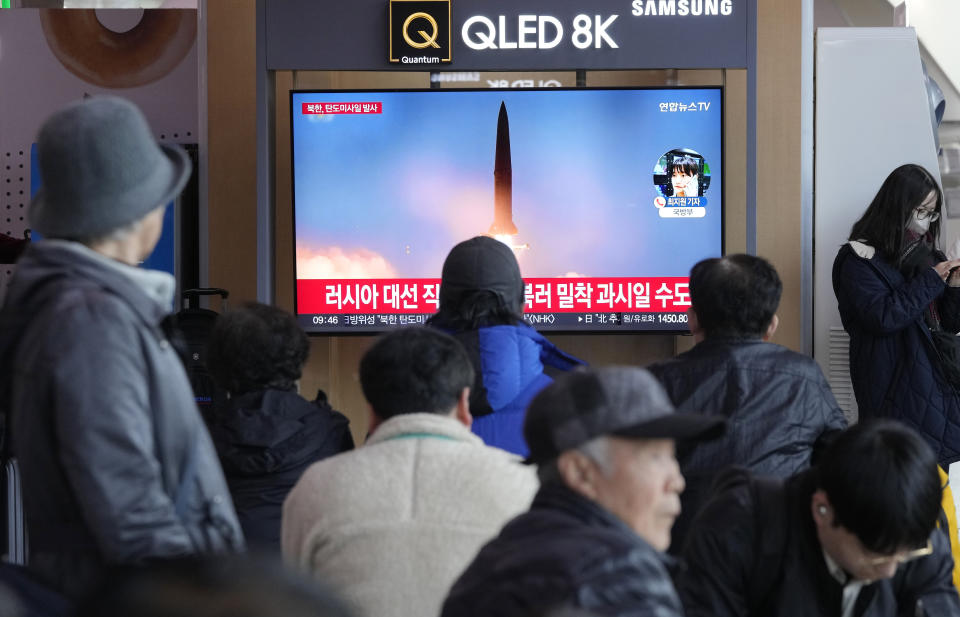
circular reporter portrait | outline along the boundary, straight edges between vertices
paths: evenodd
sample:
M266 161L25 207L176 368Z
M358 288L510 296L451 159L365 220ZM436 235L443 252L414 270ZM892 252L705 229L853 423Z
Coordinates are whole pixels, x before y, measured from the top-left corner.
M659 158L653 172L653 181L660 196L668 198L673 197L703 197L710 186L710 167L702 155L691 149L679 148L668 151Z

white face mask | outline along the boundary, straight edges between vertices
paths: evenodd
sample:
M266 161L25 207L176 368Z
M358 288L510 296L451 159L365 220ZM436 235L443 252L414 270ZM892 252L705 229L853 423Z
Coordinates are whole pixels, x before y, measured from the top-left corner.
M907 229L919 234L925 234L929 229L931 222L930 218L920 219L916 210L911 213L911 216L907 224Z

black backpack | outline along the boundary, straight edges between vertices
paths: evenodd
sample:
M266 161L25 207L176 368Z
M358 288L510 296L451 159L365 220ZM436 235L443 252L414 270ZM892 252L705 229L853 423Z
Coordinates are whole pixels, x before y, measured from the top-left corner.
M720 471L715 479L710 490L711 497L746 484L749 488L754 511L755 539L753 549L753 565L745 595L749 615L758 616L774 614L769 604L776 599L774 591L782 579L783 558L787 549L787 528L790 524L783 479L754 475L745 467L733 466Z

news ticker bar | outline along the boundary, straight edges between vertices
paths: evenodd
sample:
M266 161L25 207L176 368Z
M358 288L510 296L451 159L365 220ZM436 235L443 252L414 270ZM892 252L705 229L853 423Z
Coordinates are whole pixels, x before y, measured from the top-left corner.
M687 331L687 316L685 312L614 313L604 312L578 313L557 312L553 313L524 313L524 321L535 329L545 331L556 330L625 331ZM352 314L301 314L297 316L298 322L304 329L315 332L377 332L398 327L424 325L431 315L422 313L406 314Z

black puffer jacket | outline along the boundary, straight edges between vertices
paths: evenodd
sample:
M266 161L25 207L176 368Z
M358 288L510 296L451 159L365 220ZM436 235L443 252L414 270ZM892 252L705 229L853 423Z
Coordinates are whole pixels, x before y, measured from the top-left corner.
M755 339L712 338L703 341L690 350L669 360L650 366L649 370L660 380L679 411L723 416L728 419L726 434L722 438L698 444L692 451L680 451L677 456L688 486L681 497L683 510L674 527L671 552L678 552L690 522L699 509L716 473L729 465L743 466L755 473L785 478L808 467L816 444L822 436L845 428L847 423L820 368L813 359L778 345Z
M249 393L229 399L215 411L209 421L211 434L223 467L239 520L250 547L256 550L279 551L281 514L283 501L302 473L313 462L354 448L346 417L327 406L311 403L292 391L266 390Z
M654 549L617 518L594 503L562 486L544 486L537 494L530 510L508 523L497 537L486 545L452 588L443 608L442 617L527 617L547 614L556 608L579 609L596 615L632 617L682 617L683 612L665 565L666 557Z

